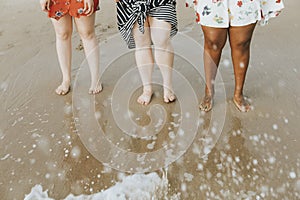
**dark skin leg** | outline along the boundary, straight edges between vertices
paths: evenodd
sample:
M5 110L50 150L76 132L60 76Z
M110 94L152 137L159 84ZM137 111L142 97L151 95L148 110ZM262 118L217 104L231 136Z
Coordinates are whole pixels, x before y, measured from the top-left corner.
M204 26L202 26L202 28L204 35L204 62L205 76L206 84L205 95L202 101L199 106L199 108L203 111L207 112L211 110L213 102L214 90L214 83L217 72L217 70L220 60L222 52L222 50L226 42L227 38L228 29L226 28L216 28Z
M233 100L234 103L240 111L245 112L249 111L251 108L250 104L245 98L243 94L243 89L250 57L250 45L252 37L256 24L250 24L250 25L239 27L229 27L229 40L231 48L231 52L234 70L235 80L235 88Z

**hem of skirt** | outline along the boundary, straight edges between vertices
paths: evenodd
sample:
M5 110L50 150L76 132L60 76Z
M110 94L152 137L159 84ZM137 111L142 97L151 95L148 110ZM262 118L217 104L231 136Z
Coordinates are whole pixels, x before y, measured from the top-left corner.
M261 26L267 25L270 19L273 18L277 17L280 14L278 13L274 13L271 15L267 15L263 18L259 17L256 19L247 23L241 24L236 24L220 25L220 26L208 24L201 23L201 21L197 22L199 24L203 26L215 28L229 28L230 26L233 27L239 27L246 26L252 24L257 23Z
M280 14L282 10L275 12L270 14L264 15L264 17L259 20L259 24L260 26L264 26L268 24L269 20L278 16L280 15L278 14Z
M69 12L62 15L63 16L58 17L54 16L50 16L50 14L48 11L48 18L52 18L57 20L57 21L63 17L67 14L69 13ZM71 15L70 14L71 17L80 18L82 16L87 16L85 15L79 15L81 14L75 16ZM100 8L98 5L97 9L92 13L95 13L100 10Z

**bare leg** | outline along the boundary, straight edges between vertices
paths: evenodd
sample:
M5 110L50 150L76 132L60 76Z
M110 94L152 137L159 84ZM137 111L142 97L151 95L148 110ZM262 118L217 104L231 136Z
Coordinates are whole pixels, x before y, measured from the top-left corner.
M235 88L233 100L234 103L240 111L245 112L249 111L251 107L249 103L243 95L243 89L250 57L250 45L252 37L256 24L251 24L246 26L240 27L229 27L229 36L231 48L232 59L234 68L235 82Z
M200 104L200 109L206 112L210 111L212 107L213 102L214 90L214 83L217 72L217 70L220 60L222 52L222 50L226 42L228 29L224 28L214 28L205 26L201 26L204 34L204 62L205 76L206 82L205 95L201 103Z
M66 15L59 20L51 19L54 27L56 35L56 47L58 58L59 63L63 78L61 85L59 85L55 91L58 95L64 95L68 93L70 89L71 77L71 47L72 25L72 18L70 15Z
M154 65L154 61L151 46L151 40L149 26L148 20L147 19L144 25L145 26L145 30L144 34L139 31L137 23L135 25L132 31L133 33L134 38L136 46L135 55L136 63L139 70L139 71L143 85L143 92L141 96L137 99L137 102L143 105L147 105L150 103L152 95L152 74Z
M171 27L170 23L151 17L149 17L149 21L151 33L151 38L153 42L155 49L155 60L160 69L161 73L162 73L164 90L164 101L167 103L174 101L176 98L173 91L172 82L172 70L174 58L173 47L172 47L170 35Z
M99 67L99 48L97 40L95 34L94 23L95 25L95 13L90 16L81 17L79 18L75 18L75 21L78 32L82 40L83 45L90 70L91 76L91 85L89 91L90 94L96 94L101 92L102 90L102 86L99 79L100 78Z

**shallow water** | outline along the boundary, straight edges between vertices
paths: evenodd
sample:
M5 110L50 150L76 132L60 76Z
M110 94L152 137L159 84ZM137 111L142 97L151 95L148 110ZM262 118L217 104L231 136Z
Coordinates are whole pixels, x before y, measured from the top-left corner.
M193 15L179 6L180 29L183 33L174 37L174 45L176 53L174 67L174 87L178 100L170 104L163 104L160 71L156 68L154 73L155 91L152 103L145 107L136 104L136 100L142 89L134 87L141 83L133 59L133 52L128 52L118 35L112 36L117 32L114 20L106 14L114 11L113 4L104 1L102 5L108 13L100 12L96 29L101 42L101 66L107 67L103 72L104 91L94 98L87 94L89 76L82 52L75 49L80 43L77 33L73 38L74 50L72 78L74 83L71 93L63 97L59 97L52 92L61 79L55 53L54 34L51 25L44 15L38 12L38 4L26 4L23 0L18 2L0 2L5 9L0 20L0 168L2 172L0 176L0 196L3 200L24 199L26 194L28 199L116 199L108 195L120 194L118 199L128 199L131 195L132 199L186 199L300 199L300 168L299 127L300 115L299 62L299 24L295 19L299 1L286 0L286 8L279 18L271 21L270 25L257 28L252 42L251 62L246 82L245 93L251 99L254 110L246 114L238 112L231 99L234 86L234 80L229 47L225 47L220 66L219 78L216 84L216 97L213 112L206 114L199 112L197 107L204 88L202 61L202 37L200 29L191 19ZM15 15L6 14L11 7L15 9ZM141 134L146 137L137 138Z

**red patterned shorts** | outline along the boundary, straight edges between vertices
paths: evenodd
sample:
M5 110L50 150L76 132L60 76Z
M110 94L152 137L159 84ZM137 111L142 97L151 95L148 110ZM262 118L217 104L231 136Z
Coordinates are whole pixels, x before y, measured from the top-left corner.
M83 13L84 4L84 0L51 0L50 7L50 11L49 9L48 15L50 18L54 18L58 20L62 17L67 14L71 15L71 16L79 18L81 16L85 16L87 15ZM99 10L99 0L94 0L94 12L97 10Z

